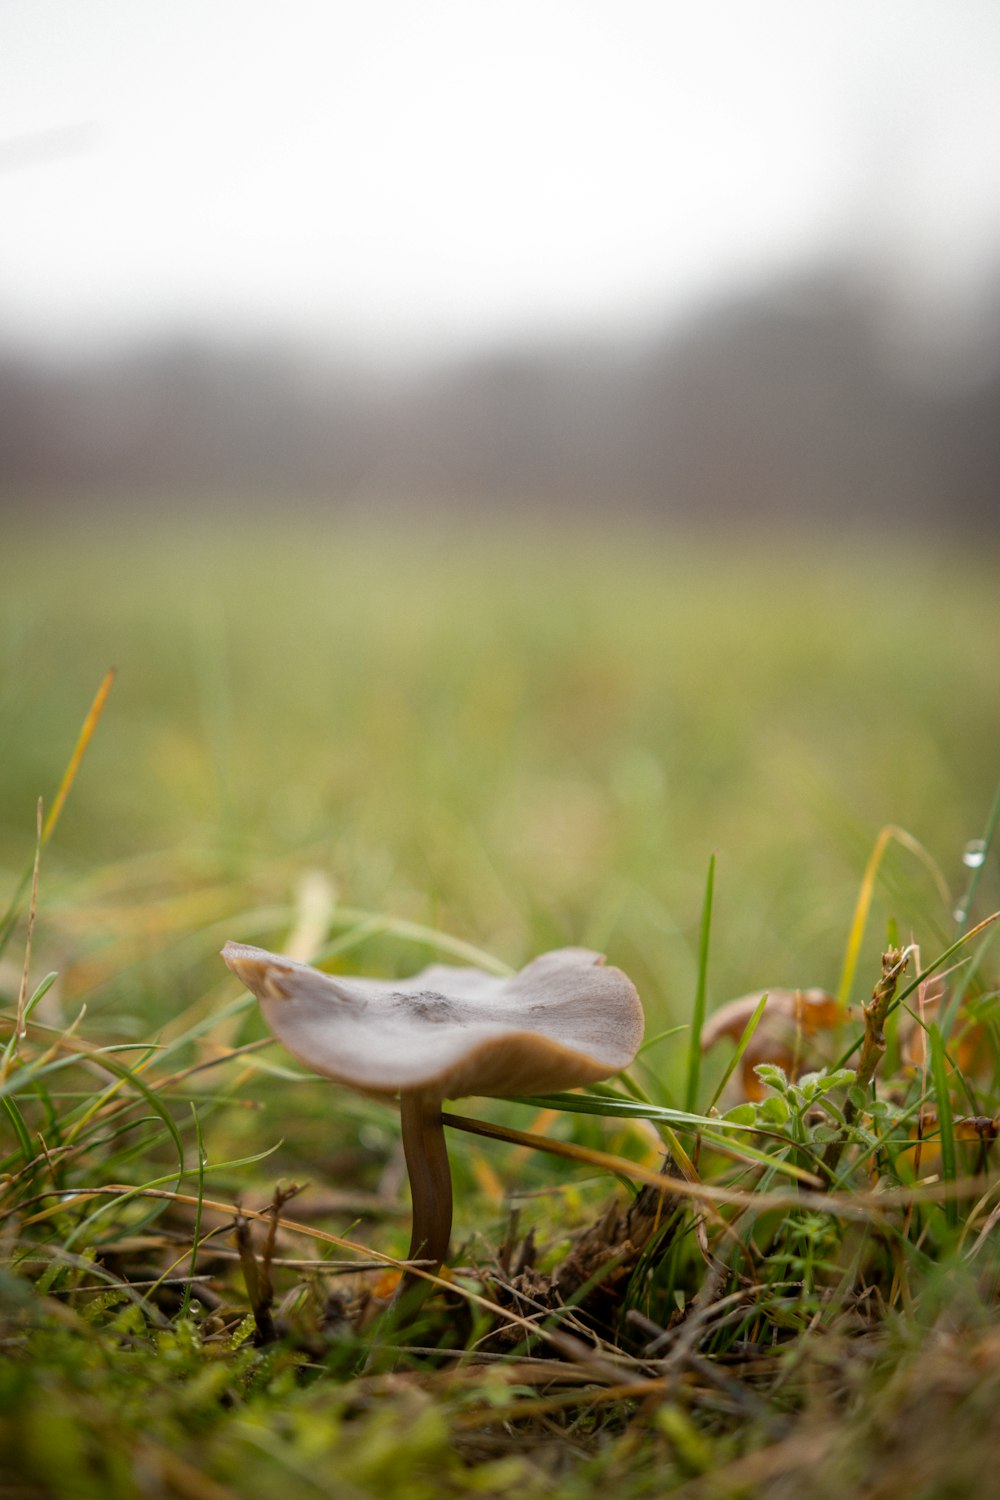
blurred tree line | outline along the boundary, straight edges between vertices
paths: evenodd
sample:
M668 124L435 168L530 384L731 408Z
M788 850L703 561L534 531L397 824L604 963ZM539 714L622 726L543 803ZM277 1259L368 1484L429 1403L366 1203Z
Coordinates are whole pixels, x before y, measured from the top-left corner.
M991 530L1000 514L1000 308L984 308L974 359L916 351L899 334L882 296L852 273L835 268L730 300L647 336L509 344L447 361L389 369L331 353L324 358L286 344L181 336L59 361L0 354L0 502L12 508L45 500L93 504L97 495L138 506L185 494L266 503L280 496L350 509L386 505L622 507L684 521L800 518L831 523L897 520L930 529Z

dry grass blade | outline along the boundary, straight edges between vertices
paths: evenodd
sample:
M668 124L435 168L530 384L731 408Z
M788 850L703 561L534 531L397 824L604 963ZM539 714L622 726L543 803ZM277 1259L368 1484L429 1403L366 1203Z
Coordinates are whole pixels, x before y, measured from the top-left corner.
M660 1377L599 1386L588 1390L578 1389L540 1397L528 1397L513 1395L508 1405L486 1405L455 1416L454 1425L459 1431L468 1431L512 1420L525 1421L559 1412L585 1410L626 1401L641 1401L652 1397L659 1398L669 1391L671 1383Z
M673 1194L709 1204L741 1206L785 1207L803 1202L801 1195L776 1193L765 1195L733 1189L713 1187L701 1182L681 1177L667 1177L659 1170L607 1152L445 1112L443 1116L445 1124L470 1133L559 1156L583 1166L595 1167L621 1177L661 1189L667 1195ZM820 1179L810 1174L802 1173L811 1186L820 1187Z
M761 1213L799 1208L814 1209L837 1218L867 1222L883 1219L884 1211L908 1205L974 1198L985 1190L996 1191L1000 1185L990 1177L980 1175L945 1183L930 1183L875 1192L856 1192L848 1197L814 1191L790 1192L757 1192L718 1187L664 1175L658 1171L613 1154L447 1113L443 1117L446 1125L478 1135L536 1149L658 1188L666 1193L710 1204L753 1210Z
M117 674L117 669L111 666L105 674L89 709L44 825L41 837L43 845L48 842L57 824L87 749L98 724Z
M7 908L0 920L0 954L6 945L14 928L23 895L32 877L32 869L37 880L37 850L47 844L56 826L88 746L102 714L116 675L116 668L110 668L106 673L91 704L47 816L38 835L34 865L28 867L15 889Z

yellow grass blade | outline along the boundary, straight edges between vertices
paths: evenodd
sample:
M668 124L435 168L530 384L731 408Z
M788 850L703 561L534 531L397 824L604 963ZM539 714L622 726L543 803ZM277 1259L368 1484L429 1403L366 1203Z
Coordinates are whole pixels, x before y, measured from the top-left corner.
M72 754L42 830L41 840L43 845L47 843L58 821L90 741L99 721L116 676L116 668L111 667L106 673L96 693L82 727Z
M946 907L950 912L952 904L949 888L939 867L932 857L917 840L905 830L897 825L887 824L879 832L865 868L851 925L838 990L838 999L842 1007L848 1004L855 976L860 949L868 919L876 880L886 849L894 839L911 853L927 868Z
M64 805L87 747L101 715L117 670L112 667L105 675L92 703L52 805L39 834L33 877L37 882L37 855L49 839ZM21 901L32 877L33 866L29 864L17 886L9 903L0 920L0 954L4 950L16 923Z

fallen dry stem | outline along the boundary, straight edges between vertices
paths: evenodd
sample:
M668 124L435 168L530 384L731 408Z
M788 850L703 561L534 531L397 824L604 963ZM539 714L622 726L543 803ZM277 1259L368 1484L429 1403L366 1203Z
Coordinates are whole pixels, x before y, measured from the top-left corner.
M672 1383L660 1377L601 1386L588 1390L573 1390L535 1398L514 1395L510 1403L505 1405L487 1405L458 1415L453 1419L456 1429L471 1430L515 1420L528 1420L547 1414L626 1401L642 1400L652 1396L661 1397L669 1392Z
M885 1212L905 1206L982 1198L984 1202L1000 1189L1000 1182L991 1176L980 1175L941 1182L925 1182L910 1187L855 1194L848 1198L826 1193L747 1193L732 1189L715 1189L670 1178L664 1190L668 1193L706 1199L764 1212L797 1208L814 1209L837 1218L867 1223L883 1220ZM24 1229L97 1197L159 1198L195 1207L200 1200L205 1208L234 1216L239 1210L234 1204L165 1189L119 1183L79 1190L67 1196L65 1190L48 1189L0 1213L0 1221L56 1195L59 1202L21 1221ZM401 1270L409 1269L404 1261L304 1223L282 1217L278 1227L341 1248ZM588 1159L604 1158L610 1170L662 1189L666 1183L663 1175L604 1153L592 1152ZM482 1127L475 1132L493 1136L494 1130L483 1122L459 1122L458 1117L444 1117L461 1128ZM453 1286L452 1282L419 1269L418 1274L443 1287ZM269 1219L271 1210L243 1210L246 1218ZM546 1142L544 1147L577 1160L575 1153L558 1149L564 1143Z

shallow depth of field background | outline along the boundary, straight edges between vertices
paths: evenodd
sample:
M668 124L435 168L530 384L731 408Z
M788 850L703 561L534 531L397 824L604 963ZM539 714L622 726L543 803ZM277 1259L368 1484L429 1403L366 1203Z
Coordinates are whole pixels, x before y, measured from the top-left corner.
M936 859L952 896L912 852L893 846L886 859L857 987L867 990L891 916L936 953L950 939L952 906L964 892L963 845L981 831L994 790L1000 711L995 682L1000 606L988 558L851 541L724 549L658 530L566 534L556 527L361 529L307 521L109 527L65 521L10 530L2 616L7 652L2 721L3 873L9 889L33 848L35 797L53 794L93 689L112 660L120 675L43 868L37 963L60 969L65 1016L87 1001L90 1027L127 1039L177 1019L193 1003L207 1014L235 991L216 954L226 936L282 946L320 875L330 904L431 926L518 965L546 947L578 943L600 948L636 977L655 1031L688 1019L695 984L698 925L708 856L719 858L709 1000L772 986L836 985L863 867L882 825L896 822ZM407 973L429 960L429 946L378 931L354 937L340 968ZM668 1086L680 1060L667 1051L655 1062Z

